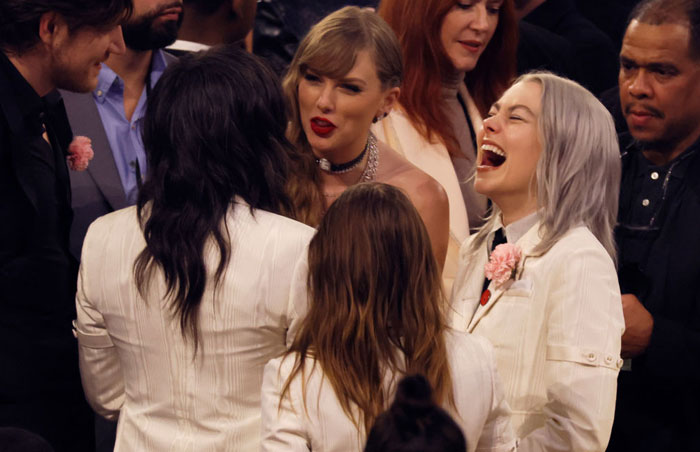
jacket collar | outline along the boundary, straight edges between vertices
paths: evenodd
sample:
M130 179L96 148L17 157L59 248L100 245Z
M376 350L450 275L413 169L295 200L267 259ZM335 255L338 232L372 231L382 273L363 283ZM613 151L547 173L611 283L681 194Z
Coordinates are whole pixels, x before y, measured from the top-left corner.
M468 278L470 279L469 284L473 291L468 295L472 305L467 307L468 312L473 312L473 315L468 323L468 331L472 332L480 320L498 303L505 291L509 288L513 281L509 281L498 287L492 282L488 286L491 296L485 305L480 306L481 289L484 278L484 267L488 260L487 246L493 238L493 233L502 226L500 219L495 223L489 236L487 244L484 248L484 252L480 251L474 259L474 270ZM515 244L521 248L522 256L516 270L515 280L520 279L528 258L537 257L542 256L542 252L535 252L534 250L541 240L540 230L541 222L538 220Z

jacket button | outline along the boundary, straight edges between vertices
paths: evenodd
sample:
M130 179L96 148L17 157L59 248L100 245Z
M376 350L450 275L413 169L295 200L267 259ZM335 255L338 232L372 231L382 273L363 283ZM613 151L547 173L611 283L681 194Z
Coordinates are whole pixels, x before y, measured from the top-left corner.
M592 353L588 353L586 357L590 362L594 362L596 360L596 356L595 353L590 352Z

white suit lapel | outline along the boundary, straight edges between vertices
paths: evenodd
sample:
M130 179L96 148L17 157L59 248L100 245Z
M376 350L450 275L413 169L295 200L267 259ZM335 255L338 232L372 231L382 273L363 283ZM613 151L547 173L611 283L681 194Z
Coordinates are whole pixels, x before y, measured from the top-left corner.
M540 230L540 223L539 221L529 229L527 233L520 238L515 244L522 249L522 256L520 261L516 270L515 279L520 279L525 267L528 258L539 256L541 253L534 253L533 250L540 241L539 228ZM491 281L488 288L492 295L484 306L479 305L481 294L477 300L474 314L468 325L467 331L472 332L478 323L485 315L489 313L512 283L514 280L510 280L498 287ZM482 267L482 276L483 274L483 265Z

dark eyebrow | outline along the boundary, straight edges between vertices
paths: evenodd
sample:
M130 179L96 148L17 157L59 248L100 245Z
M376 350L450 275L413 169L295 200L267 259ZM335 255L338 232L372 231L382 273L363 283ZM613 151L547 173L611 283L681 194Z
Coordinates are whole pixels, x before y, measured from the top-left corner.
M620 64L644 68L649 71L654 72L661 72L678 73L679 71L676 65L672 63L668 62L658 62L640 63L630 58L620 55Z
M362 79L358 78L343 78L339 80L342 83L351 83L358 84L364 86L366 86L366 82Z

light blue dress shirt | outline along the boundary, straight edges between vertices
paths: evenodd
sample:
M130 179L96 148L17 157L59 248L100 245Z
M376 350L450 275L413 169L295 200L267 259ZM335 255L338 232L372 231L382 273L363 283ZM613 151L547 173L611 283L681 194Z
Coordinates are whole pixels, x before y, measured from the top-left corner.
M146 108L147 96L147 91L145 86L130 121L126 119L124 107L124 82L113 70L103 63L99 74L97 88L92 92L109 142L125 194L127 202L131 205L135 204L138 196L138 177L135 171L139 168L141 178L145 177L147 166L146 158L142 138L142 123ZM167 63L162 50L155 50L153 53L150 80L151 89L156 84L166 67Z

